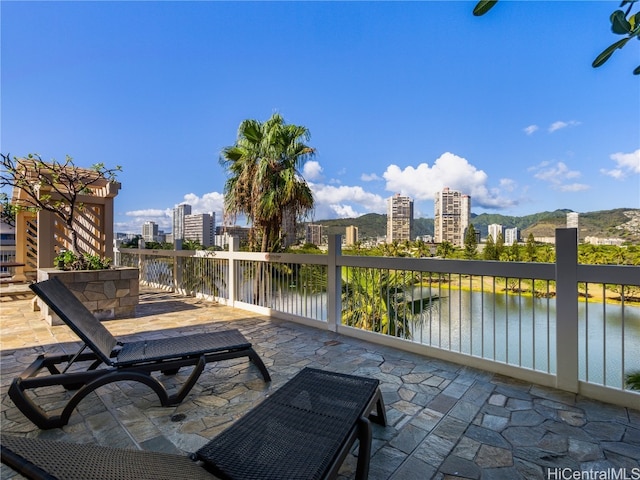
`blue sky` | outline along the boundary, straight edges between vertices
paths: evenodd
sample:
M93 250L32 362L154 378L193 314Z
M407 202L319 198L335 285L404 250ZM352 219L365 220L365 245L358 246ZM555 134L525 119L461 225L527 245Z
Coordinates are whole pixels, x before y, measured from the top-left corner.
M247 117L263 121L277 111L289 122L308 127L317 154L301 171L314 192L316 208L312 218L352 217L371 212L386 213L386 199L397 192L414 197L416 217L433 217L433 194L445 186L472 195L472 211L522 215L561 208L584 212L623 207L640 208L640 79L630 73L640 62L638 42L632 42L597 70L590 67L594 57L617 38L610 32L608 18L620 2L502 1L481 19L471 14L475 2L215 2L1 2L1 152L19 156L37 152L46 160L71 155L77 165L121 165L121 190L116 200L116 231L140 232L143 221L153 220L169 231L170 211L177 203L191 203L194 213L214 211L220 221L225 173L218 160L221 149L235 143L238 124Z

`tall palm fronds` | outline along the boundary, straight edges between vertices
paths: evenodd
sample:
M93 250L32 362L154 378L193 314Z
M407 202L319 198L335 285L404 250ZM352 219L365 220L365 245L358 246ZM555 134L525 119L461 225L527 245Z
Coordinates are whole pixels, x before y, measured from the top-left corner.
M432 295L429 287L424 288L418 284L418 280L412 272L364 268L342 267L342 322L347 325L366 330L404 338L412 338L412 327L420 322L423 313L434 306L439 297Z
M254 120L246 120L241 123L235 145L223 149L220 160L229 175L225 185L225 211L232 215L245 214L252 225L251 250L256 250L260 241L260 251L267 252L276 250L280 246L281 228L286 216L290 216L294 221L308 213L313 208L314 202L311 190L299 171L304 161L313 156L315 150L304 143L311 136L305 127L285 123L283 117L275 114L264 123Z

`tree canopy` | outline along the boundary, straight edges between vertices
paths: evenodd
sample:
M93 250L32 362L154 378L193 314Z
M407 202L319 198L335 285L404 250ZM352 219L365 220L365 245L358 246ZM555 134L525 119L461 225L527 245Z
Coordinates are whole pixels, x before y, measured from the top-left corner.
M89 168L76 167L71 156L66 156L65 161L59 162L54 159L49 162L44 162L38 154L29 154L26 158L12 157L8 154L1 154L0 167L2 171L0 178L0 187L13 187L21 190L23 194L20 199L18 204L13 204L12 208L20 209L44 210L55 214L62 222L69 233L71 240L70 249L75 253L88 253L80 251L77 233L74 228L77 213L83 209L84 205L81 201L81 196L92 194L94 188L102 186L115 181L117 172L121 171L121 167L107 168L101 163L96 164Z
M249 119L242 122L239 127L236 143L222 150L220 161L229 174L224 187L225 199L225 214L233 216L244 214L252 225L252 234L250 238L251 249L256 251L260 243L260 251L269 252L278 250L282 245L283 233L282 226L285 221L293 222L294 227L297 220L310 212L314 204L313 196L310 188L299 171L304 161L313 156L316 151L305 143L310 137L309 130L305 127L286 123L281 115L275 114L265 122Z

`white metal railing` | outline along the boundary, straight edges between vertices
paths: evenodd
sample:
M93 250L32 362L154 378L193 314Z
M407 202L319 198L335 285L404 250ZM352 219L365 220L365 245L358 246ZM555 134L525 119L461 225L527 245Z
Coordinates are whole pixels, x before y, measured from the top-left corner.
M640 370L640 307L613 293L612 284L624 294L624 288L640 285L640 267L581 265L577 263L576 229L558 229L556 233L556 264L353 256L341 255L340 236L331 236L327 255L249 253L236 251L235 244L228 251L214 252L120 249L116 254L117 263L124 266L139 266L141 283L214 300L227 305L310 325L417 353L431 356L624 405L640 408L640 395L625 388L624 375L633 370Z

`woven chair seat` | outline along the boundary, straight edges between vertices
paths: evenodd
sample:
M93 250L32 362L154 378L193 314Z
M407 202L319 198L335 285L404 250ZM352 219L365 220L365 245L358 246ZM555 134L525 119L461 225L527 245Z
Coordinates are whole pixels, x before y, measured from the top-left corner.
M143 451L122 449L92 445L80 444L2 435L2 460L27 478L34 479L83 480L182 480L211 480L216 478L186 456Z
M251 348L251 343L236 329L222 331L158 339L150 341L141 341L126 343L117 354L115 365L120 366L145 362L163 360L174 358L186 358L224 350L239 350Z
M194 454L186 456L67 443L2 435L0 447L2 462L29 479L90 480L194 480L218 478L225 480L301 480L336 479L340 467L357 438L360 442L356 475L357 480L367 480L371 447L371 428L369 419L386 426L386 416L377 380L306 368L291 380Z
M379 380L306 368L235 423L199 450L196 455L211 472L225 479L244 480L322 479L336 473L355 437L360 419L368 416L375 405L381 415L384 410L378 388ZM386 421L381 417L380 424Z

